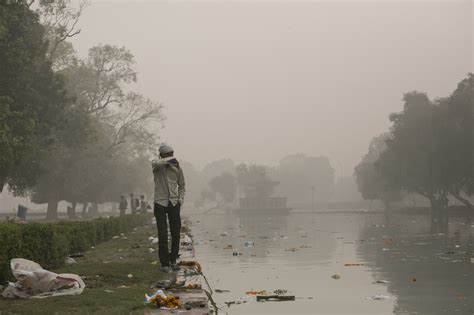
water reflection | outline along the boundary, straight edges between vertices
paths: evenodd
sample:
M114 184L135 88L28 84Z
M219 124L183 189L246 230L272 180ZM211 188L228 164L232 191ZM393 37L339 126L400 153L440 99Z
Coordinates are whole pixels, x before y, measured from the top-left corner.
M470 261L473 252L472 229L463 218L452 217L443 233L431 234L433 225L428 215L392 215L387 217L384 225L369 225L361 231L361 237L367 241L359 245L357 252L362 258L370 263L374 279L388 280L387 290L397 298L393 313L402 314L473 314L473 298L474 290L473 265Z
M293 213L287 216L275 215L238 215L232 214L201 216L192 216L197 259L203 263L204 269L214 288L227 289L231 293L215 294L216 301L223 306L226 301L239 300L250 289L265 290L286 289L298 297L296 302L272 303L248 303L225 308L231 314L387 314L392 313L394 298L383 301L371 301L367 297L377 294L389 294L384 286L373 283L371 270L364 266L358 267L345 267L344 263L362 262L356 250L360 243L360 233L371 224L382 224L383 218L358 214L310 213ZM336 281L330 277L334 274L339 274L342 278ZM253 242L254 246L245 247L245 241ZM232 253L242 254L237 256Z

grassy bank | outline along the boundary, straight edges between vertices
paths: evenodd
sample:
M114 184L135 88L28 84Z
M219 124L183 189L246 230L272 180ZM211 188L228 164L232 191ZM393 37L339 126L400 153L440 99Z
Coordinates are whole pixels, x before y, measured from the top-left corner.
M52 269L61 267L64 263L65 258L72 253L82 252L99 243L112 239L112 237L121 233L127 233L131 231L136 227L141 226L150 221L151 215L147 214L142 214L138 215L128 215L119 217L105 218L101 218L85 221L66 221L46 223L30 222L27 224L20 224L8 221L0 225L0 282L3 282L11 277L9 267L10 259L19 257L35 261L47 269Z
M0 314L143 314L147 307L143 302L145 292L151 292L150 288L156 281L170 276L160 272L157 257L156 245L150 246L149 236L156 236L156 227L150 223L124 235L128 239L120 238L104 242L84 253L85 257L76 259L78 264L66 266L52 271L59 273L73 273L81 275L85 280L87 287L81 295L73 296L56 297L44 299L16 300L8 300L0 298ZM150 253L149 247L155 248L154 252ZM131 274L131 279L127 276Z

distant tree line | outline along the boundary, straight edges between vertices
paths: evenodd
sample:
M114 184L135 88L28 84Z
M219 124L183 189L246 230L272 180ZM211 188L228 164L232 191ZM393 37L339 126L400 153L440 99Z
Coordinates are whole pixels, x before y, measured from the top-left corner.
M404 104L402 112L390 114L391 127L388 132L373 139L366 154L355 170L359 189L364 198L371 200L380 199L389 207L391 202L399 200L402 194L415 193L427 198L433 210L442 211L448 208L449 200L455 200L471 210L473 209L471 198L474 192L474 76L471 72L449 96L432 100L424 93L416 91L406 93L403 98Z
M195 184L190 189L200 188L201 193L194 196L197 207L217 208L236 205L237 198L242 197L256 198L276 195L288 198L289 205L303 207L308 207L311 203L312 197L318 202L326 202L331 199L334 187L335 171L332 167L328 158L324 156L309 156L305 154L294 154L283 158L276 167L254 164L236 164L230 159L223 159L212 162L205 166L201 172L194 171L191 179Z
M118 200L120 194L137 190L149 192L152 181L149 169L149 158L156 153L158 133L163 118L161 105L131 90L130 84L137 81L134 56L126 48L109 45L98 45L90 49L87 58L80 59L68 39L81 33L77 23L87 3L74 4L69 0L43 1L16 1L0 1L0 184L2 188L6 186L17 195L30 195L35 203L48 203L47 216L51 220L57 217L58 202L64 200L72 203L74 210L78 202L84 205Z

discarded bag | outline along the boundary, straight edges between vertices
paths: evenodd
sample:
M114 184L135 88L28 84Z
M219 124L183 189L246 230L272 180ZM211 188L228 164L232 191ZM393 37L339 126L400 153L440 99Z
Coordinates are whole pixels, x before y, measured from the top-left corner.
M2 296L6 298L42 298L54 296L73 295L77 295L82 293L85 287L85 283L78 275L72 274L58 274L45 270L38 264L32 261L20 258L15 258L10 261L10 265L13 276L17 279L16 283L9 282L7 288L3 291Z

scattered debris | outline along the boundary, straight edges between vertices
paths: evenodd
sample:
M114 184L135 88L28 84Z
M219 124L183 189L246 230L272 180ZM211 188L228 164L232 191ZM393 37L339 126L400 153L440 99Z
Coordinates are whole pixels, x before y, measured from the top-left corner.
M391 297L379 294L376 294L376 295L369 297L368 298L368 299L373 300L383 300L388 299Z
M114 291L113 290L109 290L108 289L104 290L105 292L110 293L114 293Z
M185 288L190 289L201 289L202 287L202 285L198 283L191 283L187 285L186 284Z
M197 297L195 298L187 298L183 306L186 310L190 310L194 308L204 308L208 305L208 301L204 298L201 298Z
M337 280L341 278L341 276L337 274L335 274L331 276L332 279L336 279Z
M254 242L252 241L245 241L244 244L245 247L248 248L254 247Z
M232 249L233 247L233 246L229 244L230 245L225 246L224 249Z
M279 295L283 295L289 292L288 291L288 290L281 289L277 289L273 291L274 294Z
M295 301L295 296L276 295L257 295L256 298L257 302L270 301Z
M298 248L289 248L284 250L287 251L294 252L298 250Z
M180 261L178 264L178 266L183 267L189 267L193 268L199 273L203 272L202 271L202 268L199 262L195 261Z
M112 239L118 239L120 237L116 235L117 236L113 236Z
M389 283L389 281L387 280L378 280L374 283L383 284Z
M180 302L179 296L174 296L170 294L166 295L164 293L162 290L158 290L151 296L147 296L149 295L145 294L145 302L147 303L154 304L158 307L156 308L165 309L174 309L178 307L181 303Z
M249 290L251 291L247 291L246 294L249 295L255 296L260 295L267 295L267 291L265 290L258 291L254 290Z
M71 258L80 258L84 257L84 254L80 253L75 253L68 256Z
M346 263L343 265L347 267L348 266L364 266L364 264L360 263Z
M75 259L71 257L67 257L65 260L65 264L68 265L76 264L77 263Z
M219 293L229 293L230 291L231 290L219 289L214 289L214 292Z
M129 274L126 276L130 279L133 278L133 274L129 273L131 274Z

